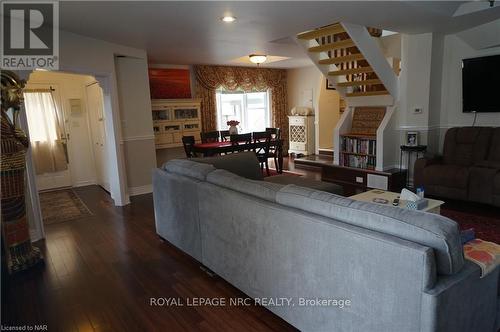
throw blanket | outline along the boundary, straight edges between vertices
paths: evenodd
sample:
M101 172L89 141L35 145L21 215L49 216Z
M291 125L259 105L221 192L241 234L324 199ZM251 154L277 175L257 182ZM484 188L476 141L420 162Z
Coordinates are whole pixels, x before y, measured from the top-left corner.
M480 266L481 270L481 278L485 276L496 268L500 265L500 245L496 244L496 243L484 241L480 239L475 239L468 242L463 246L465 258L475 263Z

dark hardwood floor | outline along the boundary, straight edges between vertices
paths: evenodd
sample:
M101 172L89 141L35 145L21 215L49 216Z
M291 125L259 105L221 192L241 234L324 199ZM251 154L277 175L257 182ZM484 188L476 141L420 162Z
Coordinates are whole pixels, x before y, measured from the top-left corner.
M160 241L155 232L152 195L134 196L131 204L122 208L114 207L108 194L98 186L74 189L94 215L73 221L45 226L46 241L36 244L44 251L45 265L10 276L2 270L2 295L1 322L3 326L48 325L48 331L280 331L294 331L295 329L263 307L257 306L227 306L223 307L207 306L190 307L186 306L150 306L150 298L169 297L185 299L189 297L229 298L246 297L244 294L217 276L212 277L201 270L199 263L168 243Z
M318 180L321 180L321 167L315 167L303 165L296 166L293 157L283 157L283 170L299 174L307 178ZM272 168L276 168L273 161L270 160L268 165Z

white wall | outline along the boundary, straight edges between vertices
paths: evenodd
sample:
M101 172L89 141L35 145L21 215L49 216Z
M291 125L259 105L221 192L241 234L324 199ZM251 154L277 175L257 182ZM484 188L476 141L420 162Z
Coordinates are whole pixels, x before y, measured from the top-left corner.
M319 92L318 111L316 115L316 120L317 124L316 129L318 133L317 136L317 143L316 145L318 149L324 149L333 150L334 144L334 129L340 118L340 94L335 90L326 89L326 78L322 76L321 80Z
M173 159L179 159L186 158L186 155L183 147L175 147L173 148L168 148L160 149L156 150L156 153L157 167L160 167L166 162Z
M78 75L56 72L35 71L30 76L28 83L28 88L34 88L42 86L51 86L56 90L54 95L60 98L62 110L64 115L66 131L69 135L68 147L71 181L72 186L81 186L95 184L96 178L89 128L88 112L86 103L85 88L86 83L90 80L94 80L91 76ZM69 102L70 99L81 99L82 110L80 114L71 114Z
M431 65L432 33L412 35L402 35L402 53L400 81L400 111L399 124L404 128L413 128L426 127L428 124L429 104ZM413 110L417 108L422 108L422 114L415 114Z
M431 62L429 98L428 130L423 132L421 136L423 136L427 145L427 152L436 153L440 150L440 130L442 114L443 87L444 43L444 36L440 34L434 33L432 39Z
M309 106L304 104L304 91L312 90L313 94L313 105L315 116L315 136L316 153L319 148L333 149L333 138L333 131L336 124L340 117L339 108L339 95L336 90L326 90L326 80L323 75L316 66L312 65L311 66L292 69L287 70L287 91L288 105L290 109L296 106Z
M110 177L111 195L117 205L124 205L129 203L127 184L126 166L123 148L121 144L122 140L122 134L120 110L115 64L115 57L119 55L137 58L147 64L147 55L145 51L78 35L61 30L60 37L60 70L94 75L99 82L103 90L106 118L113 121L106 121L106 132L110 155ZM122 95L132 94L140 91L149 95L149 84L138 84L133 86L122 87ZM137 113L151 116L149 104L144 104L144 107L138 108Z
M287 94L289 111L296 106L305 106L302 93L306 90L313 90L313 107L315 111L317 110L320 92L320 86L323 75L317 68L316 66L310 65L312 66L292 69L287 70Z
M140 59L128 57L118 57L116 61L117 83L118 83L122 138L124 146L127 180L128 188L131 195L147 193L152 191L152 171L156 166L156 158L153 129L152 124L152 111L149 87L149 81L147 69L147 63L144 59ZM139 89L136 87L143 87Z

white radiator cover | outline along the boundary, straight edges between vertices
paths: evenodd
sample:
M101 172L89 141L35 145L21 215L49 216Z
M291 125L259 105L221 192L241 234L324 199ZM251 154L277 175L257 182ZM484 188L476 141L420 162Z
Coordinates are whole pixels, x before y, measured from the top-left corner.
M315 148L315 144L314 140L315 136L314 131L314 115L309 115L307 116L289 116L289 148L288 153L291 153L307 155L314 154Z

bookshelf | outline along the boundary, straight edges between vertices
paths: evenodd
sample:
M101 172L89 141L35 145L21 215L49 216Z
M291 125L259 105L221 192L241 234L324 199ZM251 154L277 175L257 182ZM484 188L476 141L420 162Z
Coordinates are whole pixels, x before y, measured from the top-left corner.
M339 155L339 166L365 169L370 170L375 170L377 163L377 131L386 113L386 109L382 107L356 107L353 112L350 131L339 135L340 140Z
M376 136L366 136L351 134L340 135L341 139L340 165L348 167L360 168L374 170L376 166Z

